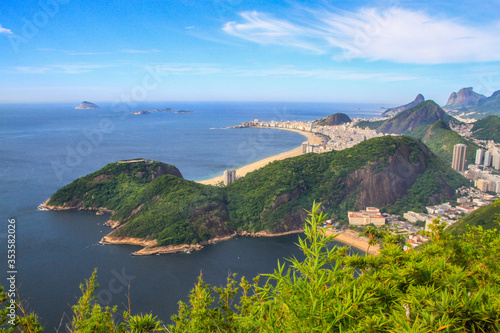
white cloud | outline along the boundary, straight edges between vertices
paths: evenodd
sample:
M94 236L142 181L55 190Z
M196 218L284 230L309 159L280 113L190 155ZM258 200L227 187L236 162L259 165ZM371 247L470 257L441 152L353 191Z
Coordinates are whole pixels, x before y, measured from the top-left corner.
M3 28L1 24L0 27L0 34L13 34L11 30L9 29Z
M261 44L271 44L294 47L321 53L335 53L334 58L340 60L354 58L362 58L372 60L383 60L401 63L432 64L500 61L500 37L497 33L500 23L495 26L470 26L454 20L430 15L424 12L395 8L378 9L374 8L365 8L354 12L323 10L301 10L302 17L294 22L275 18L267 14L254 11L240 13L243 23L230 22L223 25L223 31L233 36Z
M41 67L37 67L19 66L14 68L17 72L25 74L44 74L48 73L61 74L79 74L93 71L93 70L105 68L112 66L106 65L96 65L75 64L71 65L52 65Z
M306 78L308 77L320 79L335 80L363 80L372 79L382 81L405 81L419 79L415 76L391 73L391 72L331 70L319 69L303 69L292 66L281 66L277 68L258 68L232 67L222 66L218 64L199 64L194 63L190 64L166 64L159 66L158 71L172 75L205 75L222 74L237 77L257 77L280 78Z
M282 20L277 19L263 13L253 11L240 13L240 16L247 22L243 23L229 22L224 25L223 30L227 33L234 36L262 44L276 44L285 46L289 46L301 48L320 53L324 52L319 44L310 39L316 37L317 31Z
M161 52L161 51L157 49L145 50L127 49L123 49L119 51L125 53L154 53Z
M43 74L51 70L51 68L47 67L33 67L20 66L13 68L17 71L24 74Z

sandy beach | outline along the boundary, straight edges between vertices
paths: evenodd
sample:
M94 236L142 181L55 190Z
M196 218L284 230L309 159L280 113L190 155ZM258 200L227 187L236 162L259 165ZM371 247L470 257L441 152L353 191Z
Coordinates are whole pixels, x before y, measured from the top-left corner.
M302 154L302 145L292 150L273 156L266 158L242 167L236 170L237 176L243 177L248 173L257 170L274 161L281 160L292 157L298 156ZM293 131L301 134L306 137L309 144L312 145L317 144L321 144L322 140L322 137L314 135L314 133L303 131L296 130L292 129L278 128L268 128L271 129L275 129ZM223 181L223 175L207 180L199 181L199 183L207 185L215 185ZM267 127L262 127L267 129Z
M325 229L326 235L336 234L335 240L357 248L363 251L366 251L368 247L368 238L359 236L359 233L351 230L342 231L340 232L330 229ZM380 251L380 245L374 245L369 248L369 254L378 254Z

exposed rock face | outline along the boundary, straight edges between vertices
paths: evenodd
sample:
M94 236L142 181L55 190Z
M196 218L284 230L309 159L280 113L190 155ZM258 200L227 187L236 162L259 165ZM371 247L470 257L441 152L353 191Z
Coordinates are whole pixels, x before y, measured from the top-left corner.
M317 124L323 126L335 126L343 124L352 122L352 121L349 116L343 113L336 113L327 117L317 121Z
M392 117L399 113L400 113L409 109L419 104L425 100L424 96L422 94L418 94L415 99L411 102L407 104L393 108L386 110L382 115L382 116L387 117Z
M485 98L485 96L474 92L472 87L466 87L468 88L463 88L458 91L458 93L454 92L451 94L445 107L448 108L454 108L465 107L477 103L481 99Z
M400 198L404 196L415 181L426 169L426 154L426 148L420 145L422 149L418 157L418 161L410 161L411 150L409 146L400 146L394 155L390 157L387 161L379 161L364 168L356 171L348 176L346 180L346 187L348 194L357 191L358 197L356 204L356 209L364 209L369 206L381 207L393 204ZM376 171L383 164L388 164L379 172Z
M83 101L81 104L74 108L77 109L99 109L99 106L96 105L87 101Z

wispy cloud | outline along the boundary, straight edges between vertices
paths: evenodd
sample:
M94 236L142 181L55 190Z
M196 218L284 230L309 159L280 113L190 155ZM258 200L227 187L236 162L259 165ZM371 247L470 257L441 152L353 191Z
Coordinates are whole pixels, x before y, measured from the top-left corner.
M119 51L123 53L154 53L161 52L161 50L155 49L145 50L127 49L123 49Z
M266 14L255 11L239 13L245 23L228 22L224 26L222 30L231 35L261 44L275 44L284 46L297 47L313 51L317 53L324 53L325 51L321 46L321 41L311 40L318 37L319 31L303 26L294 24L284 20L280 20Z
M62 64L58 65L52 65L36 67L20 66L13 68L16 72L24 74L44 74L48 73L55 74L79 74L93 71L97 69L101 69L111 67L110 65L99 65L77 64Z
M206 64L168 64L166 65L162 65L158 67L158 71L164 73L172 75L211 75L220 73L224 72L229 74L229 70L226 68L220 67L216 65Z
M303 69L292 66L281 66L277 68L260 68L230 67L217 64L165 64L158 67L159 72L171 75L208 75L221 74L236 77L298 78L313 78L331 80L366 80L370 79L382 81L405 81L418 79L419 77L412 75L407 75L389 72L332 70L318 69Z
M3 28L1 24L0 27L0 34L13 34L11 30L6 28Z
M52 69L49 67L33 67L19 66L14 68L17 72L25 74L44 74Z
M333 53L335 59L362 58L372 60L383 60L401 63L432 64L500 61L500 36L496 32L500 27L500 22L493 26L471 26L452 19L432 16L424 12L397 8L364 8L354 12L349 12L334 10L302 10L302 16L290 14L290 17L300 17L293 21L278 19L268 14L254 11L240 13L242 22L227 22L222 29L228 34L243 39L261 44L273 44L303 49L322 54Z
M105 55L112 54L112 52L82 52L68 51L64 51L64 53L71 55Z

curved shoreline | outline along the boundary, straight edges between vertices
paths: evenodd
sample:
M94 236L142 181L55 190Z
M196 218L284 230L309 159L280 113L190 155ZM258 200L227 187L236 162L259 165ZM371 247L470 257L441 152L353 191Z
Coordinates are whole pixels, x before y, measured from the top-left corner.
M324 233L328 236L333 234L337 236L333 239L349 246L352 246L358 249L366 252L368 245L368 241L361 238L359 238L359 233L352 231L346 232L348 231L342 231L338 232L330 229L326 229ZM378 254L380 251L380 247L378 244L370 246L369 254Z
M204 242L197 244L185 244L165 246L156 246L157 242L156 240L151 240L129 237L113 237L113 231L101 239L100 244L115 244L132 245L143 246L143 248L132 253L133 256L141 256L165 254L172 253L197 251L202 249L207 245L214 244L218 242L228 240L238 236L249 237L275 237L298 233L302 233L303 229L280 233L273 234L263 231L255 233L245 232L236 232L230 235L220 237L216 237Z
M298 156L302 154L302 146L298 147L286 152L262 159L242 167L236 169L237 176L243 177L248 173L259 169L272 162ZM254 127L256 128L275 129L280 130L284 130L296 132L304 136L307 140L310 145L317 144L321 144L322 140L322 137L318 136L311 132L302 131L293 129L282 128ZM207 185L214 185L218 184L224 180L222 175L207 180L197 181L199 183Z
M248 232L244 231L221 237L216 237L199 244L185 244L156 247L157 241L140 238L128 237L114 237L113 234L120 223L116 221L109 220L104 224L114 229L99 241L100 244L116 244L142 246L143 248L131 254L135 256L140 256L172 253L181 252L188 252L201 250L204 246L231 239L238 236L247 237L277 237L291 234L302 233L303 229L296 230L280 233L270 233L265 231L255 232ZM353 231L345 232L338 232L331 230L326 230L326 235L337 234L334 240L345 244L346 245L355 247L360 250L365 251L368 247L368 243L365 239L359 238L359 234ZM51 206L47 205L48 200L39 205L39 209L51 211L82 210L78 207L58 206ZM380 246L375 245L370 247L369 254L376 254L380 252ZM103 211L113 213L105 208L87 208L83 210L94 211Z

